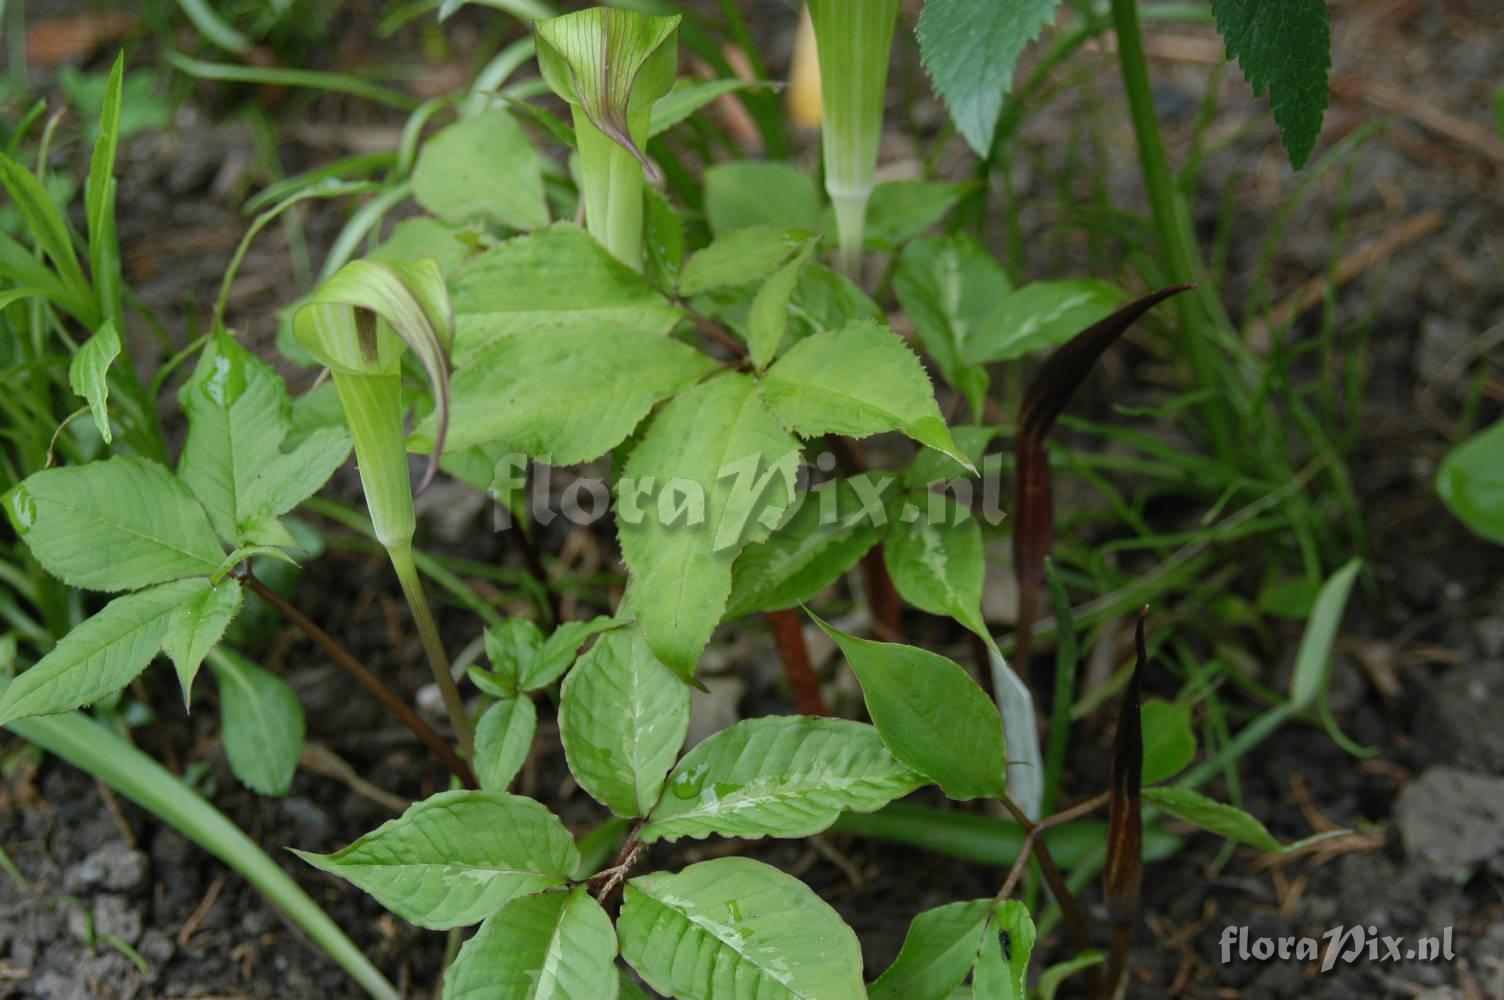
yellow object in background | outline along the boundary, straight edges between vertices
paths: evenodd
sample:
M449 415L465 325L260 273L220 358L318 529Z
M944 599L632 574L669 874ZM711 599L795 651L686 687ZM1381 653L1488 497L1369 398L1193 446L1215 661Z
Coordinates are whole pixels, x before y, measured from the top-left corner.
M796 127L815 129L821 125L821 80L815 34L808 7L804 7L801 12L789 74L789 85L786 98L790 119Z

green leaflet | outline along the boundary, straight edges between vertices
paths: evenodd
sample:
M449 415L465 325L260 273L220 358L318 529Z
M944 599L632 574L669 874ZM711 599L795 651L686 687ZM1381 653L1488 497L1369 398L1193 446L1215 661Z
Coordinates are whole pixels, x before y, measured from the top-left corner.
M574 620L560 624L544 643L536 660L521 676L522 690L535 690L553 683L575 662L581 647L593 636L623 627L624 623L605 615L585 621Z
M764 278L808 245L815 235L806 231L759 225L734 230L716 238L710 245L692 255L685 265L679 281L679 294L686 298L716 289L739 286Z
M202 577L166 583L117 598L61 638L49 653L13 681L0 699L0 725L29 716L57 714L90 704L124 687L147 666L160 648L173 611L208 588L208 580Z
M260 795L281 796L288 792L300 758L305 732L304 712L295 692L281 679L226 648L218 647L209 654L208 661L219 686L223 742L231 770L242 783Z
M1125 300L1122 291L1105 283L1088 280L1062 280L1029 283L1006 295L992 313L966 342L963 358L967 363L980 365L1011 360L1062 345L1084 330L1112 313Z
M798 880L761 862L732 857L697 863L676 874L656 873L629 880L617 928L623 957L657 993L688 1000L793 1000L807 997L822 1000L865 1000L860 949L855 935L829 906Z
M1026 906L1021 901L1009 899L998 903L987 924L978 949L973 974L973 1000L1028 1000L1027 980L1029 963L1036 937L1036 928Z
M1166 787L1142 789L1144 804L1156 806L1186 821L1235 841L1266 851L1281 851L1283 847L1256 818L1233 806L1215 801L1200 793L1187 789Z
M222 331L215 334L205 348L193 373L179 391L179 402L190 424L177 472L208 513L215 530L224 539L234 539L241 518L240 499L252 482L280 455L280 444L291 428L291 406L284 383L270 367L252 355L230 335Z
M492 108L441 130L425 141L412 174L414 197L425 210L445 221L459 223L488 217L510 228L527 231L548 225L549 217L539 158L527 134L504 108Z
M897 591L909 603L932 614L950 616L990 644L991 638L980 611L985 572L982 536L978 520L948 497L940 494L915 495L899 501L894 522L884 542L884 559Z
M169 618L166 632L162 640L162 648L174 664L183 694L185 708L189 705L192 683L204 659L220 640L229 624L239 612L243 598L241 584L233 578L227 578L202 591L175 609Z
M900 180L878 184L873 190L869 204L865 239L869 246L892 252L941 221L960 199L976 186L972 183L913 180Z
M113 320L107 320L78 350L69 361L68 376L70 389L88 402L93 420L102 438L107 444L112 442L113 436L107 408L108 394L107 376L110 365L121 353L121 341Z
M757 225L769 225L784 229L821 230L823 224L821 198L815 180L808 172L782 162L741 161L710 166L704 173L704 195L706 216L712 233L719 236L739 228Z
M758 386L759 393L786 428L804 437L834 433L860 437L897 429L922 444L947 453L970 468L969 460L957 449L934 398L932 385L918 359L896 334L873 322L858 321L838 330L821 333L801 341L770 367Z
M1278 4L1261 3L1256 0L1212 0L1212 14L1226 43L1228 58L1237 60L1255 95L1270 94L1271 108L1293 168L1301 169L1317 142L1329 96L1328 77L1331 64L1331 37L1330 14L1326 0L1287 0Z
M682 314L641 276L612 257L583 230L568 223L560 223L510 240L462 265L453 276L451 292L456 316L455 363L463 368L479 349L505 335L541 328L571 328L594 332L605 326L616 329L627 327L660 335L668 333Z
M996 707L963 668L941 655L915 647L861 639L841 633L818 619L817 623L836 641L858 678L870 716L895 758L936 781L950 798L961 800L1002 794L1006 790L1005 771L1006 756L1002 723Z
M684 220L659 190L648 188L645 192L645 236L646 276L654 288L667 290L676 287L683 263L686 237Z
M447 447L458 451L482 443L503 441L531 456L554 465L570 465L596 459L624 441L654 405L717 369L716 363L706 355L678 341L638 329L603 324L592 328L538 329L505 336L476 353L454 376L453 410ZM425 421L408 444L416 451L432 450L432 419Z
M1290 689L1291 707L1298 711L1306 710L1323 698L1330 681L1332 665L1332 651L1352 587L1362 567L1362 559L1355 557L1331 575L1320 590L1297 651Z
M948 382L963 392L978 414L990 382L985 369L966 360L971 339L978 336L1013 286L999 263L975 240L963 234L913 240L902 251L893 279L894 290L922 345Z
M511 697L521 691L521 678L530 671L542 647L543 639L541 631L533 621L513 618L485 630L483 636L484 650L493 669L488 673L472 666L470 676L482 690L498 698Z
M477 933L461 948L453 964L444 974L443 1000L617 1000L620 985L614 962L618 943L611 919L582 885L568 891L555 891L511 900L486 919Z
M530 753L536 728L536 708L531 698L523 696L500 699L484 712L476 724L474 768L483 788L489 790L504 791L522 767Z
M1142 702L1141 715L1143 735L1143 763L1141 781L1145 787L1172 777L1188 766L1195 757L1197 744L1191 721L1191 706L1182 702L1171 703L1156 698Z
M336 470L341 467L350 455L351 439L345 427L322 427L311 432L291 451L280 453L259 472L244 489L237 504L239 521L242 525L249 519L272 519L288 513L323 487Z
M560 731L570 770L585 791L622 817L644 816L660 798L666 777L686 737L691 700L686 684L655 657L635 625L606 633L580 660L563 685L559 715Z
M869 1000L946 1000L972 969L983 934L995 904L991 898L947 904L918 914L911 923L899 953L893 962L868 988Z
M978 157L990 156L993 137L1005 95L1011 87L1015 67L1024 48L1053 20L1060 0L1024 0L1001 4L990 0L928 0L922 9L917 28L922 61L958 128Z
M881 474L866 474L826 484L799 496L795 512L767 540L748 545L733 566L733 586L725 616L727 621L761 611L790 608L809 600L853 567L883 535L889 519L881 495L886 481Z
M870 812L924 784L924 780L894 759L876 730L863 723L834 719L785 716L745 720L704 740L679 762L640 836L645 841L716 835L735 837L804 837L824 830L844 811Z
M817 244L811 240L793 259L784 264L765 281L753 300L748 319L748 344L749 354L756 368L761 372L773 359L787 330L790 300L803 269L815 250Z
M1456 446L1444 459L1437 474L1437 490L1449 510L1475 533L1497 544L1504 544L1504 421L1500 421Z
M471 675L482 688L496 697L509 697L519 691L534 691L552 684L574 663L580 649L592 636L620 627L625 623L602 616L586 621L562 622L545 641L535 623L519 619L510 619L485 632L485 650L494 670L489 674L472 668Z
M420 926L439 930L476 923L508 900L566 883L578 862L578 851L563 824L542 805L530 799L493 791L448 791L431 796L339 852L323 855L295 851L306 861L363 889L389 910Z
M4 506L16 530L43 568L71 586L104 591L131 590L182 577L213 574L225 555L204 512L185 486L164 467L137 457L123 456L85 465L48 469L31 475L4 495Z
M751 377L727 373L677 395L658 413L628 460L617 486L617 520L623 555L629 569L637 619L648 644L659 660L688 678L724 610L731 590L733 563L746 542L767 537L793 499L799 444L784 431L760 398Z

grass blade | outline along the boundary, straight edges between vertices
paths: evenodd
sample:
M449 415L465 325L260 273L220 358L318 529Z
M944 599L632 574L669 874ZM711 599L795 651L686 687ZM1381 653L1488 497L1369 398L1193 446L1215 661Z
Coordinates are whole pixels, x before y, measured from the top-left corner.
M157 762L102 725L78 712L13 722L7 727L23 738L93 776L163 820L241 874L278 907L375 1000L398 1000L399 993L327 915L260 847L212 805L192 791Z

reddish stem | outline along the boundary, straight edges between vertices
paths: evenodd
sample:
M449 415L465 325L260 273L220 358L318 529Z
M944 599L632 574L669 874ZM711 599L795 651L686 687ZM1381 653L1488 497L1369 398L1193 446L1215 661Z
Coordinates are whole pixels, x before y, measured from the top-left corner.
M790 609L765 612L764 617L772 633L782 661L786 678L793 696L796 710L799 714L809 716L829 716L817 676L814 671L798 614Z

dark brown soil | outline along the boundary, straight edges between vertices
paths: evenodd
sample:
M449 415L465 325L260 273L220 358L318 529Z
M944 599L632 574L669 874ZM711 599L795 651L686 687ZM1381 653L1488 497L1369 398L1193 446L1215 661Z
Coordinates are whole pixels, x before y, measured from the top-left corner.
M1339 320L1371 316L1370 338L1360 357L1365 399L1352 477L1361 501L1373 585L1357 590L1340 641L1331 699L1345 732L1380 752L1368 761L1348 756L1315 725L1290 726L1240 762L1242 801L1280 837L1304 837L1328 824L1363 832L1362 847L1270 867L1205 835L1148 872L1129 995L1149 997L1504 998L1504 856L1489 838L1504 822L1504 550L1477 541L1439 507L1431 483L1477 369L1457 353L1503 320L1504 151L1491 125L1504 13L1484 0L1438 4L1336 0L1335 96L1322 149L1379 117L1391 124L1348 163L1317 180L1272 265L1276 301L1324 272L1343 199L1350 248L1383 239L1427 211L1439 216L1429 233L1368 263L1342 291ZM71 769L11 744L0 799L0 843L31 884L27 892L0 881L0 998L357 997L357 990L247 885L155 819ZM120 203L128 280L180 344L201 324L244 221L235 207L255 178L256 147L243 125L215 121L224 96L208 89L184 107L171 133L140 136L125 145ZM134 739L196 785L263 843L410 996L427 996L444 950L443 936L412 929L361 894L298 863L282 849L332 850L391 815L389 809L334 779L304 768L285 799L261 799L236 784L217 744L212 690L184 718L167 672L151 670L144 689L159 718ZM651 863L672 868L713 849L747 850L799 874L841 911L863 939L869 971L890 961L913 914L934 904L992 894L1002 873L877 843L831 838L820 843L658 847ZM309 739L349 762L369 783L404 800L429 794L443 778L412 740L298 637L273 624L260 659L295 685L308 713ZM1210 234L1226 184L1236 192L1227 300L1238 303L1264 235L1297 182L1282 163L1264 107L1230 71L1216 131L1228 144L1209 159L1196 203ZM381 562L339 547L307 568L297 602L406 694L416 697L423 669L392 580ZM1048 243L1060 210L1043 169L1060 162L1080 115L1101 115L1113 201L1135 212L1143 207L1117 82L1104 53L1084 53L1071 71L1079 74L1025 130L1024 148L1039 167L1019 191L1026 231ZM1246 925L1251 937L1316 936L1339 924L1413 938L1453 928L1454 960L1438 962L1360 960L1320 974L1312 961L1219 960L1223 928ZM1182 155L1217 45L1207 30L1155 28L1150 34L1159 97L1176 159ZM393 138L348 102L286 103L273 111L290 125L283 153L289 171ZM277 309L296 287L283 231L272 226L250 256L231 300L231 321L271 356ZM767 671L764 639L729 642L716 706L749 714L788 709ZM602 816L566 778L547 708L523 790L555 806L578 831ZM516 553L474 513L427 525L435 547L481 561L516 563ZM1078 726L1073 788L1101 788L1109 732L1101 719ZM1287 622L1257 651L1263 683L1282 687L1300 630ZM147 974L110 946L86 947L79 908L141 953ZM304 216L314 263L340 223L339 209L323 207ZM756 22L786 52L789 19L779 6ZM470 616L448 612L444 625L455 650L475 637ZM1495 419L1503 394L1496 364L1485 380L1482 420ZM1495 794L1458 798L1473 786L1436 767L1470 772ZM939 121L928 99L909 109L913 121ZM1300 336L1317 336L1319 308L1296 327ZM912 155L911 140L894 135L891 156ZM1041 957L1066 958L1064 942L1052 941Z

